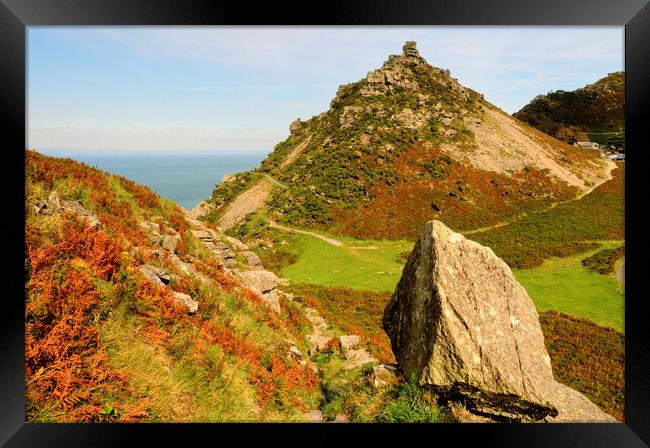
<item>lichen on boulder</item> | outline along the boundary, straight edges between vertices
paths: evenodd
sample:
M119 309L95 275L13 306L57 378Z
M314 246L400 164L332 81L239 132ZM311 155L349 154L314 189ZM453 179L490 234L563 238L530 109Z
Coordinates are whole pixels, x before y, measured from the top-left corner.
M391 340L392 348L401 369L408 377L415 375L421 385L430 387L444 398L463 402L475 413L516 421L616 421L579 393L559 384L555 381L535 306L525 290L516 280L507 264L495 255L492 250L454 232L439 221L429 221L410 255L397 286L384 312L383 325Z

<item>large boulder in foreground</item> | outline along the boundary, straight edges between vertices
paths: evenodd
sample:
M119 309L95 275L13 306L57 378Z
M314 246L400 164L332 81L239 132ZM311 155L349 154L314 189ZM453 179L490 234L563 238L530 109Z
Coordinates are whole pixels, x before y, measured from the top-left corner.
M392 348L401 369L409 377L415 373L421 385L427 385L447 399L465 401L470 411L499 418L530 421L616 422L579 393L555 382L535 306L523 287L514 278L508 265L495 255L493 251L452 231L439 221L426 222L424 231L411 253L400 280L384 312L383 325L391 340Z

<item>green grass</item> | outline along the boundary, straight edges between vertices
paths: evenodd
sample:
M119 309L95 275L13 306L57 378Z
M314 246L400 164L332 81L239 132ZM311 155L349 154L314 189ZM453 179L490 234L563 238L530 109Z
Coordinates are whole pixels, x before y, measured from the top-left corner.
M447 408L438 404L438 397L427 388L419 387L415 378L408 381L402 380L397 386L379 390L373 390L368 384L372 376L368 375L365 380L355 383L349 396L344 401L344 408L352 417L352 421L356 423L449 423L453 420Z
M255 396L253 388L246 380L244 375L233 367L232 356L225 355L216 344L212 347L208 354L210 360L204 365L196 365L186 359L175 359L164 350L149 343L139 336L137 323L132 319L122 320L110 319L102 329L103 337L108 349L112 365L128 376L130 388L140 397L145 397L151 411L162 421L254 421L259 417L255 410ZM188 337L187 331L183 331L176 338ZM210 369L212 365L219 365L218 369Z
M393 291L402 274L403 262L398 261L399 255L403 252L411 250L413 243L406 241L387 241L361 240L348 237L333 237L344 243L342 247L337 247L312 236L300 234L296 234L292 239L293 249L299 254L297 262L283 268L280 274L295 283L304 283L327 286L346 286L353 289L375 291ZM359 247L375 247L378 249L354 249Z
M344 237L339 239L344 245L337 247L309 235L295 234L291 240L294 250L298 253L297 262L283 268L280 274L293 282L324 286L345 286L352 289L375 291L393 291L402 274L403 262L399 261L400 254L411 249L412 243L404 241L367 241ZM566 258L552 258L545 260L541 267L522 270L513 270L515 277L526 289L539 311L556 310L575 316L592 320L599 325L623 331L624 305L624 287L613 275L608 276L587 271L580 261L604 249L610 249L620 246L620 241L605 241L596 249ZM374 246L376 250L350 248Z
M581 264L581 260L590 256L602 249L614 248L621 244L617 240L604 243L599 249L566 258L553 258L545 260L542 266L532 269L512 271L516 278L526 289L539 311L556 310L574 316L585 318L605 327L610 327L622 332L624 328L624 289L623 284L617 281L613 275L609 276L587 271Z
M436 405L436 397L428 391L422 388L418 387L416 379L408 382L400 383L395 390L393 399L388 402L377 414L375 421L379 423L410 423L414 422L425 423L444 423L452 420Z
M413 243L405 241L384 241L362 240L349 237L334 237L343 242L343 246L337 247L309 235L293 234L289 239L292 249L297 255L297 261L293 264L283 267L280 274L295 284L307 284L323 286L344 286L355 290L382 291L392 292L400 278L405 260L400 261L400 255L411 250ZM552 310L591 320L599 325L623 331L624 305L624 286L612 275L604 275L588 271L580 262L600 251L620 247L621 241L599 241L598 248L565 258L550 258L545 260L542 266L530 269L512 270L515 277L526 289L540 312ZM353 248L373 246L378 249L355 249Z
M135 199L132 194L127 191L118 178L111 176L108 179L108 183L115 198L117 200L121 202L124 201L130 205L132 210L136 212L140 210Z

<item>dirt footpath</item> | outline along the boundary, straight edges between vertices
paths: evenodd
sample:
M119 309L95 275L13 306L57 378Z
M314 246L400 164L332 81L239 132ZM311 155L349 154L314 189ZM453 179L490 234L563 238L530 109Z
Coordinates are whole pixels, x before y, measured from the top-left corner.
M338 247L342 246L343 244L341 241L331 238L326 237L322 235L312 232L301 230L295 229L278 224L270 220L270 226L272 227L291 232L294 232L309 235L318 238L328 243Z

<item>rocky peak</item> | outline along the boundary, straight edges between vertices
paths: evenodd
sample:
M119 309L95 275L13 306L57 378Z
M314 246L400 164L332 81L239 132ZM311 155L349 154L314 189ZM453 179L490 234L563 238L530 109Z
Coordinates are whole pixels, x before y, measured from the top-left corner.
M366 79L367 83L360 91L362 96L386 95L392 93L397 88L401 88L415 92L420 92L424 87L425 91L427 86L421 85L422 79L427 84L433 82L449 85L454 90L461 93L465 100L468 96L466 90L459 84L455 78L451 78L449 70L432 66L419 54L414 41L405 41L402 55L390 55L381 68L367 73Z
M403 47L403 56L406 57L420 57L419 53L416 47L416 42L414 41L406 41Z
M404 56L420 56L420 53L418 53L418 49L416 48L417 44L416 42L411 40L407 40L402 48L402 53L403 51Z

